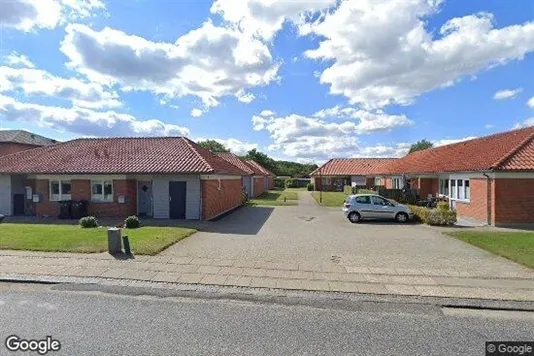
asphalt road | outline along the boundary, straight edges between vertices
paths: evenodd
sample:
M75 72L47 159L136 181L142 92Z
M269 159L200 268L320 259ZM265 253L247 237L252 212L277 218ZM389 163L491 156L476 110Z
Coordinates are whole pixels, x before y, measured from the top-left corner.
M436 307L381 303L370 304L353 310L317 307L247 302L243 301L120 295L97 292L56 291L47 286L11 284L1 283L0 288L0 305L1 355L29 355L21 352L9 352L4 343L6 337L13 334L25 339L41 339L49 335L61 342L62 347L59 352L49 352L50 355L304 355L484 355L484 342L488 340L534 340L534 313L475 310L444 309Z

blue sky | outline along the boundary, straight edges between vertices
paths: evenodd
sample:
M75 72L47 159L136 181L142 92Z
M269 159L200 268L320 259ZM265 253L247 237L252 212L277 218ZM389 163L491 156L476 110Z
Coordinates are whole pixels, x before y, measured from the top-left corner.
M60 140L89 136L137 136L186 135L193 139L218 139L239 155L254 147L278 159L321 162L330 157L375 157L403 155L412 142L424 138L442 144L534 124L534 1L473 0L391 0L293 0L137 1L115 0L43 0L38 2L10 0L0 2L0 129L25 129Z

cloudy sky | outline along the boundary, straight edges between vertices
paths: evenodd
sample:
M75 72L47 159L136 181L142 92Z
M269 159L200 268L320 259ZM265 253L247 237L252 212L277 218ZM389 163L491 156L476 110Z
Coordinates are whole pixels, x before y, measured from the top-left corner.
M403 155L410 143L423 138L442 144L534 124L534 1L470 0L279 0L174 0L0 0L0 129L25 129L60 140L89 136L139 136L186 135L193 139L217 139L239 154L255 147L276 158L320 162L331 157L382 157Z

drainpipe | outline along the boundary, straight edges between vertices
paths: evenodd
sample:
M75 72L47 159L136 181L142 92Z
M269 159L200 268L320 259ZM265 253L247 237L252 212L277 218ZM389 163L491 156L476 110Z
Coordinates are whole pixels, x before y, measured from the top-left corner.
M491 197L491 180L490 176L486 173L484 171L483 176L486 177L487 187L487 223L488 225L492 225L491 222Z

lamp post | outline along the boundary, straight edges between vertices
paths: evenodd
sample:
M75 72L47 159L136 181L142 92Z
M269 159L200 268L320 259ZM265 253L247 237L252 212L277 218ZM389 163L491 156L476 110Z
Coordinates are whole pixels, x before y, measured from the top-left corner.
M323 188L322 184L323 186L322 175L322 165L319 169L319 173L320 187L319 191L320 195L320 199L319 200L320 204L322 204L322 192Z

